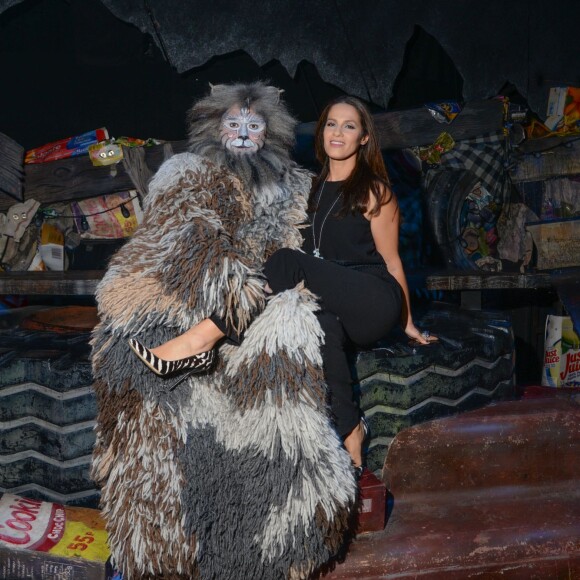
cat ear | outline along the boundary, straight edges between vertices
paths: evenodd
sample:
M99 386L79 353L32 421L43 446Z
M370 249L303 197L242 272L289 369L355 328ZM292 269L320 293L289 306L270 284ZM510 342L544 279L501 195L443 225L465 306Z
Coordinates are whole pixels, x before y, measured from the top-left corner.
M285 92L284 89L280 89L274 86L266 86L265 88L268 93L268 94L277 105L280 101L280 96Z
M226 93L229 89L231 85L225 84L216 84L208 83L210 88L210 96L217 97L222 94Z
M210 88L210 95L213 96L217 96L225 90L227 90L228 86L229 85L223 84L216 84L208 83Z

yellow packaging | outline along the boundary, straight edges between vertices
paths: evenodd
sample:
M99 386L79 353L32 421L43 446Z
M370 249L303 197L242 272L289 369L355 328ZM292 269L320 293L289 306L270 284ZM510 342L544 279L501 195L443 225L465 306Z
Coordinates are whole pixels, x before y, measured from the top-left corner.
M65 270L64 234L56 225L46 222L42 224L40 239L39 254L43 262L48 270L61 271Z
M91 580L112 578L113 571L108 563L110 552L107 542L107 533L99 511L94 509L66 506L54 503L35 500L6 493L0 497L0 578L60 578L59 574L69 572L67 577Z
M64 236L60 229L56 226L52 224L48 223L43 223L41 231L41 244L43 245L47 244L64 245Z

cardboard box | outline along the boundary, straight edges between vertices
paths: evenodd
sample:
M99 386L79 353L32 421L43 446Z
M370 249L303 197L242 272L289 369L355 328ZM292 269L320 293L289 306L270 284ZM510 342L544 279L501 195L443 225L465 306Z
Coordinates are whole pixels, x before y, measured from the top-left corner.
M561 86L550 88L549 93L546 117L544 124L550 131L567 132L577 132L580 128L580 88Z
M374 532L383 530L386 523L386 495L387 490L385 484L377 478L375 474L369 470L365 468L359 482L359 512L357 533Z
M537 250L537 270L546 270L570 267L580 266L580 225L580 217L555 221L547 221L531 223L526 223L526 228L531 234Z
M115 574L109 562L110 552L107 543L107 533L99 511L94 509L65 506L59 504L30 499L6 493L0 496L0 579L11 580L23 579L44 580L112 580Z
M553 87L549 89L549 94L546 119L544 124L552 131L556 130L558 126L563 120L567 93L567 87Z

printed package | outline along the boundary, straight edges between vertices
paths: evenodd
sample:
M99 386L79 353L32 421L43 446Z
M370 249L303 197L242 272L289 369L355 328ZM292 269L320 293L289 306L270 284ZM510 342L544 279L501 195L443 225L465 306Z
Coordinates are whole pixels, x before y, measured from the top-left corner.
M109 138L107 129L105 127L90 131L74 137L71 137L52 142L26 152L25 159L26 164L42 163L82 155L88 153L89 146Z
M545 349L544 366L541 383L542 386L559 387L580 387L580 338L574 330L571 317L548 315L546 320L545 337Z
M574 133L580 130L580 87L559 86L550 88L547 110L547 117L544 124L549 130L560 133Z
M143 217L138 195L136 190L110 194L71 203L71 211L74 216L75 226L82 239L117 239L130 237L135 232Z
M73 507L21 497L13 494L6 493L0 496L0 578L12 579L29 578L41 580L112 580L115 574L109 562L110 554L104 522L96 509Z

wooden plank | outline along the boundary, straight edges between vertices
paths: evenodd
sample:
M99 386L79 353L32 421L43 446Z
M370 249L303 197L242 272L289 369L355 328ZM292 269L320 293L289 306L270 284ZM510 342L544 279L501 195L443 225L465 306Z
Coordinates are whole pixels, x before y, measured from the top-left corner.
M516 152L524 154L531 154L540 153L562 147L570 147L574 141L580 140L580 135L576 134L575 135L546 137L538 139L527 139L517 146Z
M440 273L427 276L426 281L426 285L429 290L448 290L452 291L461 290L511 289L529 289L552 288L551 276L547 273L535 274L503 273L495 273L472 271L445 271Z
M580 142L573 143L571 142L566 146L559 146L545 151L532 154L524 155L516 159L516 162L510 172L511 181L515 183L541 181L552 178L558 178L580 174Z
M380 140L381 148L386 149L399 149L432 144L443 131L447 132L457 141L473 138L486 133L495 133L503 128L503 103L498 100L482 100L466 104L462 111L450 124L440 123L434 119L426 107L405 110L377 113L373 116ZM299 138L313 137L316 123L312 122L299 124L296 133Z
M89 295L94 295L98 283L104 275L104 271L71 271L59 272L52 271L48 272L20 272L0 273L0 295L7 295L11 294L22 295L74 295L78 296Z
M23 168L24 160L24 148L7 136L0 132L0 192L7 195L17 201L23 201L23 186L24 172ZM11 205L15 202L11 200Z
M88 156L70 158L42 164L26 164L25 169L24 191L26 200L32 198L44 204L84 199L133 189L134 186L122 163L111 166L98 167L93 166ZM154 173L164 161L164 145L159 145L146 148L145 162ZM9 198L0 195L0 211L5 211L15 202ZM171 143L174 153L186 150L186 141L176 141ZM111 171L114 166L117 175L112 175Z
M473 138L486 133L493 133L502 129L503 123L503 103L499 100L483 100L467 103L461 112L450 124L440 123L435 120L426 107L421 108L375 114L374 118L377 129L380 135L381 148L386 149L397 149L432 144L443 131L447 132L457 141Z

